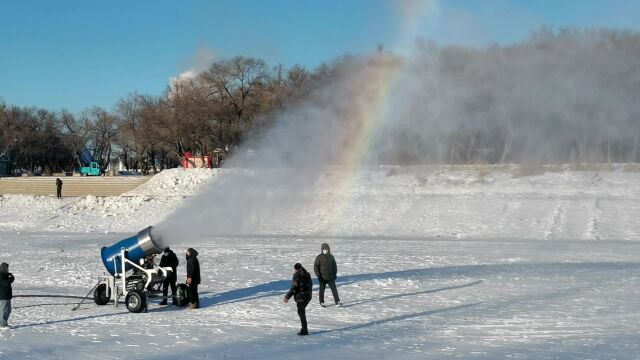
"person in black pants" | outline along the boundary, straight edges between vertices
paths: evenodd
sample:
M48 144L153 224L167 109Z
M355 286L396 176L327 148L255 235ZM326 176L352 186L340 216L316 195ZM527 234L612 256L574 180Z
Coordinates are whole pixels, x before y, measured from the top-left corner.
M57 198L60 199L62 198L62 191L63 181L58 178L57 177L56 182Z
M326 243L321 244L321 253L316 257L314 265L314 271L319 281L319 299L321 307L325 307L324 298L325 287L329 284L336 306L342 306L335 283L337 276L337 266L335 258L331 253L329 245Z
M305 310L312 297L312 285L311 276L300 263L295 263L294 268L295 272L293 276L291 288L284 298L284 302L287 303L292 296L296 302L298 314L301 322L301 329L298 335L303 336L308 335L308 327Z
M8 322L11 312L12 290L12 285L11 285L14 281L14 277L9 271L9 265L6 263L1 263L0 266L0 330L4 330L9 328Z
M197 258L198 252L192 248L188 248L186 252L187 266L187 278L186 282L189 287L189 300L190 304L188 309L192 310L200 307L198 292L198 286L201 280L199 262Z
M164 250L159 266L162 267L169 267L173 270L168 273L166 277L163 282L163 299L160 305L166 305L169 286L171 290L173 301L173 305L178 305L176 296L177 268L179 264L178 258L174 252L167 246Z

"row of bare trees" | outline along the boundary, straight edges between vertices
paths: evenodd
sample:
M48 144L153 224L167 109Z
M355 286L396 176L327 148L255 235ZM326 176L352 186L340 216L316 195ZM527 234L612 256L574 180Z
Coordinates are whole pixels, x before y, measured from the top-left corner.
M118 119L112 114L102 108L96 107L84 111L78 115L74 115L67 111L55 112L39 108L31 108L12 106L0 103L0 152L4 159L9 159L14 173L27 172L31 173L70 171L80 165L78 155L85 148L90 149L99 163L106 167L113 157L115 146L115 140L119 134Z
M441 47L425 42L420 44L413 59L408 62L406 85L400 88L403 104L393 109L395 119L392 127L381 141L385 163L440 163L459 164L482 163L617 163L640 161L640 67L637 60L640 55L640 32L603 29L569 29L542 29L523 42L506 46L492 46L485 48Z
M213 150L232 151L250 135L262 132L268 125L269 114L281 109L300 95L314 75L299 65L286 70L283 66L269 67L263 60L243 57L237 57L216 62L203 72L175 79L163 95L157 96L133 93L121 98L110 111L96 106L74 115L66 110L55 112L44 109L13 106L0 102L0 151L10 158L15 171L44 172L70 171L79 165L79 154L84 148L89 149L104 171L111 162L120 159L127 169L135 169L147 173L178 165L180 157L188 150L196 154L210 154Z
M182 153L209 154L218 149L233 151L246 140L259 139L277 118L294 130L281 132L276 141L291 143L292 151L280 157L298 156L300 144L314 145L312 151L341 151L344 134L350 134L353 114L370 111L358 108L358 99L374 99L379 90L373 86L383 73L399 73L389 96L381 101L389 102L384 113L386 126L377 133L374 158L383 163L401 164L430 163L519 163L537 161L545 163L640 162L640 68L637 60L640 55L640 34L626 31L568 29L555 32L543 29L521 43L487 48L442 47L426 42L419 43L411 59L380 51L368 56L347 56L311 71L301 66L270 66L260 59L239 57L217 61L200 73L187 72L172 81L165 92L158 96L133 93L121 98L111 110L94 107L77 114L13 106L0 102L0 152L10 159L14 169L51 172L72 169L78 165L77 154L85 148L90 149L104 170L114 160L120 159L127 169L138 169L147 173L178 165Z

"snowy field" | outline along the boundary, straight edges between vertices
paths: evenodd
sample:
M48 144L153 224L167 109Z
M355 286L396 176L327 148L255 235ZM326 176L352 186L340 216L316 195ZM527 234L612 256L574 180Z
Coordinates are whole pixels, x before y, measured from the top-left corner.
M350 189L337 221L331 208L314 206L285 218L264 220L263 233L244 236L177 239L173 248L181 255L188 245L199 250L204 282L200 286L202 309L191 311L151 304L148 314L131 314L123 307L97 306L91 301L72 313L77 298L15 297L11 330L0 334L0 359L173 359L177 358L240 359L390 358L411 359L467 358L472 359L636 359L640 357L640 199L640 173L624 171L583 172L563 171L531 176L515 176L511 169L465 169L450 171L445 168L386 168L369 171ZM223 172L168 170L128 195L110 198L67 198L61 201L48 197L4 196L0 199L0 260L9 262L16 279L14 295L85 295L102 271L99 249L160 221L194 195L204 182L215 187L215 178L229 175ZM316 290L307 311L311 337L296 337L299 324L294 305L281 302L289 286L293 263L300 261L309 271L323 241L330 243L339 267L338 288L345 307L320 308ZM327 173L312 194L300 194L317 199L336 196L324 184L337 174ZM184 266L178 268L179 280L185 276Z

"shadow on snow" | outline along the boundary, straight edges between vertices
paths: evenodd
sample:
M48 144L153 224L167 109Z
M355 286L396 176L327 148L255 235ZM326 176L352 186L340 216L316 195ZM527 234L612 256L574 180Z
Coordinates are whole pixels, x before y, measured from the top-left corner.
M387 279L405 279L410 278L447 279L453 277L487 277L499 274L517 274L521 276L529 274L545 274L561 273L565 274L590 273L598 274L604 271L615 271L633 269L640 269L640 263L632 262L585 262L581 263L524 263L490 264L451 266L383 272L358 274L340 276L335 283L342 286L358 282ZM284 295L291 285L291 280L277 280L241 289L236 289L216 294L212 296L201 298L201 303L203 307L219 305L257 299L277 295ZM471 283L446 287L439 289L431 289L416 293L392 295L386 298L364 300L360 303L385 300L391 298L450 290L479 284L483 280L478 280ZM318 280L313 279L315 286Z
M369 327L381 325L393 322L408 320L416 318L434 315L442 313L465 309L473 307L481 304L481 302L466 304L445 308L424 311L410 314L402 315L384 319L371 321L366 323L347 326L342 328L326 330L316 331L312 332L312 335L318 335L327 333L351 331Z
M489 264L454 266L359 274L341 276L336 283L342 286L358 282L387 279L423 278L432 279L447 279L453 277L487 277L497 275L513 274L524 275L563 273L579 274L580 273L596 275L606 271L615 271L640 269L640 263L630 262L587 262L583 263L535 263ZM240 289L236 289L202 298L201 303L202 307L227 304L277 295L283 295L289 288L291 280L278 280ZM350 326L340 329L320 331L315 334L339 331L349 331L390 322L431 315L442 312L455 310L477 306L481 303L472 303L449 308L432 310L375 321L369 323ZM484 280L477 280L466 284L456 285L410 293L396 294L383 297L361 300L345 306L354 306L366 303L387 300L407 296L425 294L458 289L478 285ZM15 329L71 322L127 314L129 312L119 312L66 319L62 319L16 326ZM180 309L171 307L171 309L155 309L150 311L168 311Z
M385 301L386 300L395 299L407 296L421 295L451 290L474 286L484 282L481 280L476 281L460 285L449 286L435 289L431 289L417 292L397 294L392 295L378 298L366 299L348 303L348 304L343 306L343 308L347 308L373 302Z
M13 329L18 329L38 326L47 325L52 325L64 323L93 319L107 317L119 315L130 314L126 311L124 312L112 313L95 315L65 319L61 319L41 322L15 326Z

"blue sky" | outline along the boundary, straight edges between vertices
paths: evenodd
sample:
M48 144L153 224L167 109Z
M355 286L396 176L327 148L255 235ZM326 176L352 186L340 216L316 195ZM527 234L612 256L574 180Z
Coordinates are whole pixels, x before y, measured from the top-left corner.
M107 1L75 0L22 0L3 2L0 6L0 96L6 103L27 106L35 105L57 110L64 108L77 112L95 104L110 109L120 97L132 92L161 95L171 77L194 67L202 66L203 60L226 58L239 55L261 57L271 64L283 63L288 66L298 63L311 68L346 53L365 53L373 51L379 42L394 51L407 21L406 6L419 0L190 0L113 0ZM480 46L490 43L515 43L542 26L565 26L627 28L637 30L640 16L640 1L620 0L441 0L422 4L428 14L419 18L413 34L441 43Z

